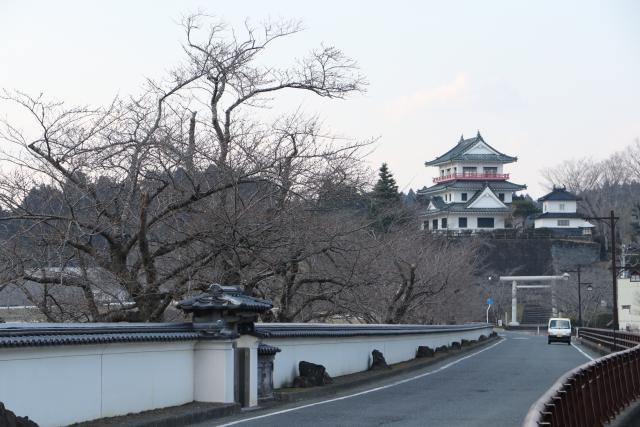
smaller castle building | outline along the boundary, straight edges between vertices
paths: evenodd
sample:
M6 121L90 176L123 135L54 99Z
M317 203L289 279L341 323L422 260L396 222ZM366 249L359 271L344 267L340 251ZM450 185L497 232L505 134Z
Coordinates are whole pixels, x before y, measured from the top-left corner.
M590 235L593 225L585 220L584 216L577 212L578 207L578 203L581 199L564 188L554 186L553 191L537 200L542 203L542 212L535 217L534 224L534 228L544 228L551 229L555 234L574 235Z

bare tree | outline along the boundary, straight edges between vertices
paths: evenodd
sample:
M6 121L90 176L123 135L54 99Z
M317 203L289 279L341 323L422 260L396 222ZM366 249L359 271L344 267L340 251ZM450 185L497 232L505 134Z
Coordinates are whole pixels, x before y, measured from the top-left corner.
M370 233L362 254L363 260L359 269L360 286L349 289L350 298L345 303L352 313L357 313L365 321L371 323L444 323L455 320L457 314L455 308L457 294L470 296L479 258L478 243L471 239L455 240L429 233L418 232L417 223L413 221L389 233L380 234ZM471 304L465 303L460 308L468 311ZM445 308L439 311L439 306Z
M23 288L51 321L72 319L153 321L161 319L168 305L195 284L245 268L239 249L246 242L256 239L282 217L272 212L285 209L285 200L309 197L315 183L335 168L344 166L349 158L357 165L359 144L323 144L332 140L320 130L316 120L303 118L299 113L270 122L260 119L256 109L268 107L272 98L284 90L302 90L327 98L343 98L364 88L365 82L355 63L334 47L323 46L287 69L261 66L260 57L270 44L301 30L297 23L279 22L256 28L247 26L242 40L221 22L202 24L206 17L190 16L183 21L186 39L183 46L186 60L163 81L149 81L143 95L117 100L104 108L74 107L18 92L4 92L3 99L22 107L32 118L38 131L32 136L5 121L0 137L13 148L4 151L0 160L7 164L0 179L0 203L9 213L0 219L18 230L1 245L12 262L5 268L4 281ZM73 289L74 303L62 305L51 288ZM40 284L37 294L30 291L32 284ZM252 221L243 217L249 213L255 214ZM109 305L100 303L106 294Z

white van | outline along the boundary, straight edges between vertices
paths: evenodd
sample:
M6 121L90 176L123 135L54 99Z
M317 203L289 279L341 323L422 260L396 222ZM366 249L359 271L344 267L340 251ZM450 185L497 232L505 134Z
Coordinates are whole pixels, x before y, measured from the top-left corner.
M571 323L570 319L566 318L550 318L548 325L548 345L555 341L565 342L570 345L571 343Z

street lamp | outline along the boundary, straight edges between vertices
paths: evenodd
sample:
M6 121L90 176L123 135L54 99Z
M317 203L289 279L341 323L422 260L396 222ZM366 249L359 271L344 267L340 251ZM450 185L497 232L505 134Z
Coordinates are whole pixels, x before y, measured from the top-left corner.
M576 270L567 270L567 272L573 272L577 273L578 295L578 324L577 326L581 327L583 322L582 321L582 312L581 295L581 291L582 285L587 285L587 290L589 291L593 290L592 283L581 282L581 267L582 266L578 265ZM567 276L569 274L565 273Z

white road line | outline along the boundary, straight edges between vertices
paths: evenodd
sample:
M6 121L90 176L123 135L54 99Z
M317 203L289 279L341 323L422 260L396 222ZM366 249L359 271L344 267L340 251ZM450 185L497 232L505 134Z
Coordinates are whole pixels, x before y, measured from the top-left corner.
M436 370L427 372L410 378L405 379L389 384L349 395L313 403L295 407L258 416L243 419L223 424L218 425L218 427L223 427L235 425L268 417L295 411L315 406L351 398L389 388L422 378L442 371L476 355L489 350L507 340L503 337L500 341L488 347L442 366Z
M581 349L573 343L571 343L572 348L573 347L590 360L592 361L595 359L592 357L586 353Z

